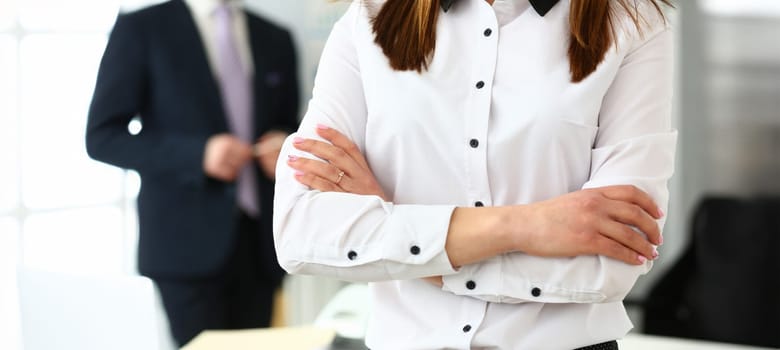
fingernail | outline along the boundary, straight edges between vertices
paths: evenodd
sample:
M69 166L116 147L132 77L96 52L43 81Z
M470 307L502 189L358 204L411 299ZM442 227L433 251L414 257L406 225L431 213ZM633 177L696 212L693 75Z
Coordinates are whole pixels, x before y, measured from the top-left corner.
M303 176L304 174L304 172L300 171L295 171L294 175L297 177Z
M318 124L316 125L317 129L324 130L330 129L329 128L329 127L323 124Z
M643 264L647 262L647 258L641 255L638 255L637 258L640 263Z
M653 259L657 259L659 255L659 253L655 248L653 254Z
M659 238L659 245L663 245L664 241L663 235L660 235Z
M659 218L663 218L665 215L664 211L659 207L658 209L659 217Z
M292 155L288 155L288 161L290 162L294 162L299 158L296 156Z
M293 143L296 144L300 144L304 142L305 140L305 139L300 137L296 137L293 139Z

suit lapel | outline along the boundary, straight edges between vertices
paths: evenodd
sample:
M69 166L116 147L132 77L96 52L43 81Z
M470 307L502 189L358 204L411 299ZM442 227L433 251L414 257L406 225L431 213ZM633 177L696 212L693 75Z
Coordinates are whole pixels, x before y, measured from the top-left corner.
M269 53L263 51L263 31L257 20L252 14L245 11L246 15L246 21L248 28L248 39L254 67L254 73L252 79L252 84L254 92L253 105L254 126L256 138L260 136L266 128L265 124L268 119L263 117L262 111L264 111L266 102L264 98L265 84L267 69L267 65L266 58Z
M219 131L228 131L228 125L221 97L218 84L208 60L203 42L190 10L182 0L172 0L176 5L170 19L173 25L170 27L171 35L178 43L173 50L178 50L172 54L181 58L179 62L184 65L189 74L190 81L181 83L192 84L201 96L194 97L207 109L204 114L212 118Z

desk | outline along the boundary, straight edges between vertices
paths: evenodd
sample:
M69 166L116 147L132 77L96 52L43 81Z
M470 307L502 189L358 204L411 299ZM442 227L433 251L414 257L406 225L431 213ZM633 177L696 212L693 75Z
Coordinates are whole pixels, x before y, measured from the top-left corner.
M646 335L630 333L623 339L618 341L620 349L633 350L726 350L768 350L769 348L747 346L741 345L694 340Z
M257 350L261 349L306 350L325 349L334 336L334 332L330 330L311 327L299 327L295 328L275 328L237 331L208 331L201 334L181 350ZM761 350L766 348L753 347L728 344L635 334L630 334L623 339L619 341L620 349L629 350Z
M294 328L275 328L227 331L206 331L200 334L181 350L262 350L266 349L273 350L306 350L323 349L330 343L336 333L331 330L312 327L296 327Z

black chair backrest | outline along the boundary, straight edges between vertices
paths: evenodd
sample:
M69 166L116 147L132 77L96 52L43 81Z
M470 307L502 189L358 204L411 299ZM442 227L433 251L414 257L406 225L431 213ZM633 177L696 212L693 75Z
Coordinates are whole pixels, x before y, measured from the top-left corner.
M780 347L780 198L758 198L749 200L730 198L707 198L702 201L695 211L690 242L681 257L653 287L644 305L644 323L645 333L769 347Z

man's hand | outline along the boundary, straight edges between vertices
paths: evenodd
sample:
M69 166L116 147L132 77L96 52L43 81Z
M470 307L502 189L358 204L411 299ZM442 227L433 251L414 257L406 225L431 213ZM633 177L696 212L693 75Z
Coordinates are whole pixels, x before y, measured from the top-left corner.
M212 136L208 139L204 153L203 168L206 175L227 182L236 180L241 169L252 157L252 147L231 134L224 133Z
M260 168L268 179L275 179L275 173L276 163L284 141L288 135L287 133L273 130L275 131L269 131L262 135L254 146L253 152Z

